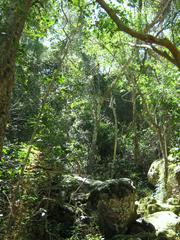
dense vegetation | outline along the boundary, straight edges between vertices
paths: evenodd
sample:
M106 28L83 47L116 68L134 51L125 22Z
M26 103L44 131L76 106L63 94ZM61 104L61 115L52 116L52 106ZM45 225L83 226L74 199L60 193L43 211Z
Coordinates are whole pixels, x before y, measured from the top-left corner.
M72 0L68 1L60 0L0 0L0 159L0 239L19 240L47 239L96 240L102 239L97 224L91 222L88 229L81 230L77 221L84 210L72 197L78 194L79 187L75 181L69 179L74 175L97 180L105 181L109 179L130 178L136 187L136 201L151 195L154 188L147 181L147 173L154 160L163 159L161 180L156 193L161 202L166 203L169 197L168 178L170 174L169 157L179 160L178 107L178 76L180 67L179 36L179 16L180 2L176 0L105 0ZM76 220L74 224L73 216Z

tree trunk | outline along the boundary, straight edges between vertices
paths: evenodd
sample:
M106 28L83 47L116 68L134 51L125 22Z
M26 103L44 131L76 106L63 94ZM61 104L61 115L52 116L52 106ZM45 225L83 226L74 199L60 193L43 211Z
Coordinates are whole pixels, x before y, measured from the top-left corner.
M136 86L136 81L134 76L133 81L132 97L133 113L133 136L134 134L133 138L134 146L133 145L134 149L134 160L136 164L140 166L140 158L139 141L138 129L137 122L138 118L137 117L137 108L136 99L137 95Z
M160 184L161 197L160 201L165 202L165 201L167 197L167 189L168 173L169 169L168 168L168 161L167 142L167 138L166 127L163 125L157 123L156 116L153 117L153 114L149 111L148 106L144 97L142 93L139 92L143 101L144 110L145 110L147 117L147 121L150 125L150 126L152 125L154 130L155 130L160 144L161 150L162 155L164 160L164 167L161 169L162 173L162 179L160 179L159 186Z
M163 178L163 182L161 183L163 187L162 192L163 190L162 195L162 202L166 202L165 201L167 197L167 189L168 173L168 163L167 146L166 135L164 127L162 126L157 129L160 143L162 155L164 160L164 166L162 170L163 172L162 171Z
M101 112L102 104L100 99L96 100L98 101L94 101L94 122L92 138L91 146L89 156L88 158L87 171L88 174L92 174L93 171L96 167L97 149L97 143L98 131L100 122Z
M6 16L3 16L4 20L4 24L1 25L0 30L0 157L1 159L6 126L7 124L11 98L12 90L14 83L15 68L15 64L16 56L19 44L19 41L22 34L27 16L30 8L32 4L32 0L26 0L22 1L18 0L12 0L10 6L6 12Z
M115 104L115 99L112 98L111 101L110 106L112 110L114 118L114 128L115 126L114 133L114 143L113 158L111 173L111 178L115 177L114 176L114 173L116 160L117 152L118 136L118 123L116 111L116 107L114 106Z

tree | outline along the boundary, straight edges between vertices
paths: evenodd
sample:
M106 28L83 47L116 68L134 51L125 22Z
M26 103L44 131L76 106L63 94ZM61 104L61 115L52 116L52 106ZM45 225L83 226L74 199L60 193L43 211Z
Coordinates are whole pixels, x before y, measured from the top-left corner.
M144 66L141 66L141 73L139 76L139 80L137 83L138 92L140 97L143 109L143 114L144 118L152 129L156 135L159 143L161 154L164 160L164 167L160 170L162 170L161 193L161 201L165 201L167 196L168 169L169 161L168 157L170 152L171 147L176 143L172 143L172 130L174 123L177 124L176 119L177 111L178 107L177 101L178 97L176 78L176 71L173 72L171 66L166 65L166 71L163 72L162 69L164 69L164 64L159 65L149 60Z
M175 65L180 69L180 52L176 46L170 40L166 38L162 38L156 37L152 35L146 33L147 30L143 32L140 32L133 29L129 27L125 24L123 22L117 15L115 11L110 7L108 5L104 0L97 0L97 1L101 6L108 14L113 21L115 22L118 27L119 30L126 33L134 38L135 38L144 42L150 45L155 52L159 55L163 57ZM155 47L156 46L160 46L164 48L170 52L171 54L172 55L169 54L165 51L163 51Z
M0 94L0 156L1 158L3 144L5 133L6 126L8 118L8 112L9 112L12 89L14 84L15 72L15 66L16 56L19 44L19 41L22 34L29 11L32 5L33 0L26 0L22 1L18 0L8 1L8 7L4 7L3 15L1 19L0 36Z
M143 43L138 39L133 40L130 35L118 30L116 25L96 1L33 0L32 8L22 35L16 49L16 67L15 71L16 79L10 111L11 117L8 121L8 125L3 150L3 156L0 160L0 230L0 238L17 240L44 239L86 238L87 230L94 233L93 224L91 229L82 230L79 225L82 214L86 216L85 205L86 199L82 198L84 205L78 203L82 188L78 187L77 182L72 175L77 174L84 178L88 176L100 180L105 180L111 178L130 178L137 187L138 199L150 194L145 180L145 176L150 165L155 159L164 157L164 167L161 167L161 185L158 189L158 194L169 188L169 181L167 173L169 161L168 157L178 142L178 87L176 81L178 74L178 68L169 61L156 54L156 44ZM121 0L117 1L107 1L124 25L131 26L139 33L161 39L166 35L175 46L178 42L177 31L177 24L172 25L170 18L174 16L167 11L174 0L167 0L165 5L160 8L165 0ZM3 10L2 24L8 17L9 5L12 0L0 0L0 17ZM61 206L64 213L64 205L75 217L74 225L70 227L75 235L71 236L72 232L67 228L66 218L69 224L69 211L65 212L65 216L61 214ZM23 0L15 1L19 7ZM157 45L158 50L165 48Z

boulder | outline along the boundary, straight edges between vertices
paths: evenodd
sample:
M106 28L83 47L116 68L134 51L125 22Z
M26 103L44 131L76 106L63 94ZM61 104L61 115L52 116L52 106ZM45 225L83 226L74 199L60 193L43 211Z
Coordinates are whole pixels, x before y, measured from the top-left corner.
M162 212L157 212L149 215L143 218L140 219L142 219L146 222L154 226L156 233L157 236L166 239L176 239L176 238L180 232L180 219L177 215L170 211L160 211Z
M137 212L140 216L148 215L156 212L165 211L170 211L174 213L179 216L180 216L180 199L174 197L169 198L166 203L162 203L156 200L155 198L151 197L146 197L141 199L137 203L136 201L137 207L138 205Z
M174 171L175 173L175 177L179 185L180 185L180 165L178 165L178 167L177 165Z
M180 162L179 160L174 158L171 156L169 156L168 159L169 160L168 165L168 172L167 191L167 197L178 196L180 196ZM162 177L164 166L164 160L162 159L158 159L160 160L157 160L152 163L150 168L148 172L148 182L152 185L158 189L158 188L162 182L163 175Z
M147 222L142 218L138 219L137 218L136 222L132 223L132 224L129 228L127 233L129 234L133 234L133 235L141 233L151 233L152 235L155 234L155 228L152 224Z
M51 204L45 204L44 208L40 208L31 218L31 221L26 222L27 226L26 225L27 229L24 233L25 233L25 237L19 238L16 239L26 239L49 240L49 234L50 230L52 234L61 237L60 239L68 238L71 237L76 217L76 214L74 210L71 206L67 206L65 205L63 206L59 204L54 201L53 201L49 203ZM26 237L26 232L28 237L29 238L24 238ZM49 232L47 234L47 228Z
M162 159L158 160L160 159L156 160L152 163L148 172L147 178L148 176L148 181L151 185L156 186L160 177L160 169L163 163L163 160Z
M78 201L83 203L87 202L87 199L90 192L91 191L97 186L103 182L97 180L89 179L85 177L82 177L78 175L64 175L61 186L62 186L62 190L61 192L63 201L65 202L69 202L73 203Z
M99 225L101 231L106 237L110 237L116 234L123 233L127 231L128 227L136 218L135 194L135 187L130 179L120 178L122 179L118 179L108 180L98 185L90 194L88 201L88 207L94 214L96 220Z

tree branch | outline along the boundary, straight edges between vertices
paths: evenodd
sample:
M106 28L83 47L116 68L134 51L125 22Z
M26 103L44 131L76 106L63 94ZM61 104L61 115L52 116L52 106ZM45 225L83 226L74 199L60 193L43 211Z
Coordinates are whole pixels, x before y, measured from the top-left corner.
M164 20L164 16L165 12L170 4L172 0L168 0L166 1L164 6L162 6L161 7L162 3L160 4L160 10L155 17L151 23L147 25L145 29L144 30L145 33L149 32L149 30L153 28L159 21L163 21ZM164 1L163 2L164 4Z
M180 70L180 52L177 48L169 39L165 38L159 38L155 37L152 35L139 32L125 25L121 20L116 14L113 9L109 7L107 3L103 0L96 0L107 13L110 17L116 24L119 30L126 33L131 36L135 38L145 42L149 44L155 44L159 46L164 47L170 51L173 57L173 62ZM157 53L161 56L162 56L172 63L172 61L170 61L169 57L167 58L166 54L164 55Z
M174 58L171 57L167 52L163 51L160 50L153 46L151 46L154 51L155 52L159 55L165 58L172 63L178 67L180 67L176 64L176 60L175 62Z

